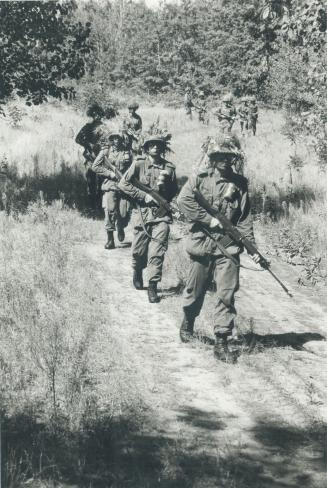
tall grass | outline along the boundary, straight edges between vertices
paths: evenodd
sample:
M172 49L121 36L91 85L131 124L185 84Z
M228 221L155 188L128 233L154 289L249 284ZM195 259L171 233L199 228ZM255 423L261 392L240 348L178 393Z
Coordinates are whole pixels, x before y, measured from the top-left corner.
M70 476L83 471L83 457L91 449L86 439L94 436L94 429L102 423L103 441L112 447L110 456L116 455L110 439L119 431L110 426L133 414L143 402L135 372L129 370L121 344L111 331L104 293L98 282L98 269L78 247L95 238L99 223L79 216L76 211L67 209L59 200L50 207L39 201L29 207L27 213L14 217L0 213L0 308L1 312L0 343L0 356L1 414L5 486L12 488L31 478L47 476L57 479L67 469ZM72 455L77 458L69 465ZM84 448L79 448L82 441Z

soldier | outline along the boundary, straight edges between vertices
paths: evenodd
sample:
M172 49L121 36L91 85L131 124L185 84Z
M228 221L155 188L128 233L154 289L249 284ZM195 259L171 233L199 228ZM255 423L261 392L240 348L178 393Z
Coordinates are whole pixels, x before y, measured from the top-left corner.
M128 224L130 216L130 206L128 201L122 195L117 185L121 177L122 173L125 173L131 164L131 155L129 151L124 148L122 135L118 132L114 132L109 135L106 143L100 151L92 166L92 170L97 174L105 178L102 184L101 188L103 192L102 204L105 214L105 228L107 232L107 241L104 248L109 250L115 248L114 235L114 231L117 230L118 241L123 242L125 238L125 234L124 229Z
M127 133L129 145L129 149L133 151L135 154L139 154L139 148L140 144L139 143L140 137L142 130L142 119L138 113L136 112L139 107L139 103L133 102L128 106L129 114L124 120L124 129Z
M87 116L92 118L92 121L85 124L75 138L75 142L83 147L84 149L83 155L85 159L85 175L87 183L87 191L90 207L95 210L97 206L97 180L96 175L91 168L94 160L100 151L101 145L101 138L103 134L103 126L102 119L105 114L103 109L97 103L93 103L88 109L86 113Z
M249 129L252 129L252 132L255 137L256 134L257 123L258 117L258 107L256 102L256 98L254 96L250 96L252 97L249 97L249 108L248 121Z
M248 130L249 107L248 106L248 97L244 96L241 100L241 104L238 110L238 114L240 122L240 126L242 135L244 134L244 127L246 131L247 130Z
M191 89L190 87L186 87L185 91L184 100L184 104L186 115L189 116L190 120L192 120L192 108L194 107L192 99Z
M244 234L250 239L254 241L247 182L244 177L233 172L232 167L233 160L239 153L236 136L222 134L217 140L212 141L208 148L209 166L191 177L183 187L178 198L178 204L182 212L192 223L187 248L191 260L188 278L184 295L184 316L180 331L181 342L188 342L192 339L195 319L200 313L205 296L214 276L216 283L217 300L214 313L215 353L216 358L227 362L230 357L227 338L232 335L236 313L235 304L235 294L239 286L239 256L242 250L223 233L219 220L211 216L197 201L193 191L197 189L213 207L218 209ZM255 255L253 259L259 263L260 255Z
M199 99L196 106L198 113L198 121L208 125L207 108L206 100L205 99L205 95L203 91L200 91L199 94Z
M134 178L157 192L169 203L178 191L174 164L163 158L168 148L169 134L158 134L146 135L143 147L144 156L136 159L119 184L120 189L133 199L137 204L134 234L132 249L133 283L134 287L139 290L143 289L143 271L147 266L148 276L148 298L150 303L157 303L160 299L157 293L157 285L161 280L164 257L168 247L168 239L172 218L170 212L157 217L158 206L151 196L138 188L134 183Z
M220 132L231 132L236 116L236 110L233 104L233 98L232 94L226 94L222 99L222 103L220 107L216 111L214 114L218 119Z

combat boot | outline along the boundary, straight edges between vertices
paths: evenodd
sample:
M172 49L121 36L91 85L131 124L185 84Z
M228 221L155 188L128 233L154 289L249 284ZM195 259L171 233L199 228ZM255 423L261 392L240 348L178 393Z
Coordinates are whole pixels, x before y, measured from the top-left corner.
M142 269L140 268L134 268L133 271L133 284L136 290L141 290L143 289L143 282Z
M119 242L123 242L125 238L125 234L124 229L122 226L119 226L117 230L117 235Z
M195 317L188 312L187 313L184 309L184 315L182 323L180 329L180 336L181 342L186 343L192 341L193 337L194 325Z
M104 247L108 250L115 249L115 245L113 231L107 231L107 242Z
M232 354L228 347L227 336L225 335L219 335L217 334L216 336L214 348L214 356L217 360L225 362L233 362Z
M160 299L157 293L157 282L153 281L150 281L148 285L148 298L150 303L157 303L161 300Z

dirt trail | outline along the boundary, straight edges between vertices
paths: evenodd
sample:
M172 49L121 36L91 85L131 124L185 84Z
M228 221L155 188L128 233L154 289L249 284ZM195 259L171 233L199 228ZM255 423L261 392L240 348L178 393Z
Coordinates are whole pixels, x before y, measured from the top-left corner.
M115 327L132 354L136 369L141 371L149 390L149 403L155 413L153 425L143 435L149 450L157 450L159 457L164 455L161 449L163 439L175 447L175 456L168 455L166 477L172 477L172 465L175 470L175 479L181 470L193 483L184 486L200 487L294 487L304 486L322 488L327 486L327 371L326 367L327 345L322 339L327 333L327 305L319 294L296 286L296 274L291 266L274 262L274 269L294 292L294 300L289 299L267 273L242 270L238 305L239 315L252 320L259 344L251 354L244 353L236 365L228 365L214 361L211 347L196 341L191 345L184 345L179 342L178 330L181 318L181 297L167 294L159 304L149 305L145 291L135 291L131 285L130 248L122 247L110 252L103 250L103 242L99 241L87 247L87 252L94 261L100 264L103 271L99 277L108 295L108 326ZM248 258L244 258L242 263L253 266Z

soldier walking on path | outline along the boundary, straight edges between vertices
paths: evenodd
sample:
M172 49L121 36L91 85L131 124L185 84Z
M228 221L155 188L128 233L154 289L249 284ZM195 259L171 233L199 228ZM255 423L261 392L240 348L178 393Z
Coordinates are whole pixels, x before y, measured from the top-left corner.
M241 132L243 136L244 134L244 128L246 131L248 130L249 116L248 97L244 96L241 100L241 104L238 109L238 117L239 117Z
M254 241L247 182L246 178L233 172L232 167L233 161L239 154L239 144L236 136L222 134L217 140L212 141L208 148L209 166L191 177L184 186L178 198L178 204L182 212L191 222L190 235L188 241L187 250L190 256L190 267L183 300L184 316L180 331L181 342L188 342L192 339L195 319L199 314L203 305L205 295L214 277L217 288L216 292L217 298L213 319L215 338L215 357L220 360L228 361L230 357L230 351L228 345L228 337L232 335L236 313L235 304L235 293L239 287L239 266L241 249L224 233L218 219L211 216L200 204L197 200L194 191L198 190L208 202L222 213L248 238ZM253 258L255 262L259 262L260 256L255 254Z
M251 96L250 98L249 96L249 108L248 121L249 119L248 125L254 136L256 135L257 124L258 116L258 107L257 105L255 96Z
M192 109L194 106L192 99L191 89L190 87L186 87L184 98L184 105L186 114L192 121Z
M136 112L139 108L139 104L137 102L133 102L128 106L129 114L124 120L124 129L126 132L128 137L129 149L133 151L134 154L138 154L140 146L140 138L142 130L142 119L140 115Z
M86 115L92 118L92 121L85 124L81 129L75 138L75 142L83 147L84 149L83 155L85 159L85 174L87 185L87 193L89 201L89 206L95 211L97 207L98 187L98 181L96 175L92 169L92 165L101 148L101 140L103 133L103 124L102 119L105 114L103 109L96 102L87 109Z
M130 217L130 205L117 186L122 174L126 172L132 161L130 152L126 150L123 144L123 136L118 132L114 132L109 135L106 142L96 158L92 166L92 170L97 174L105 178L102 184L101 188L103 192L102 200L102 204L105 214L105 228L107 232L107 242L104 248L109 250L115 248L114 235L114 231L117 230L118 241L123 242L125 238L125 234L124 229L128 224Z
M218 118L219 124L219 128L220 132L231 132L237 113L234 105L233 104L233 98L232 94L227 94L222 98L222 102L220 106L213 114Z
M203 91L199 91L199 99L197 102L196 108L198 112L198 120L204 124L208 125L209 122L207 113L208 109L207 104L205 99L205 95Z
M150 134L145 137L143 146L144 156L136 159L119 184L119 188L135 201L138 207L136 211L134 234L132 248L133 283L135 288L139 290L143 289L143 271L147 266L148 284L148 298L150 303L157 303L160 299L157 292L157 285L161 280L164 257L168 247L168 239L172 217L170 212L158 215L158 206L155 200L146 192L139 189L136 185L138 181L160 194L168 202L172 201L178 190L174 165L163 157L168 149L167 145L171 134L157 134Z

